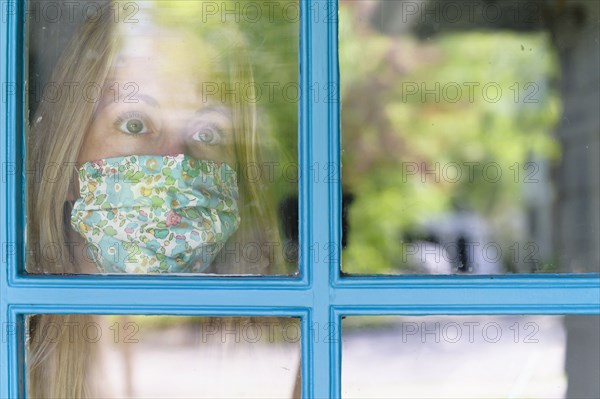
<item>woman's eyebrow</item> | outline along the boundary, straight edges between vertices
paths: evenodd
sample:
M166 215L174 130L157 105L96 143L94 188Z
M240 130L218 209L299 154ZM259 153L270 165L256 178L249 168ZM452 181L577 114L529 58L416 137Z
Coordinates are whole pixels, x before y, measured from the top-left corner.
M118 98L120 100L125 98L128 101L124 101L122 102L129 103L138 103L137 99L141 100L152 107L160 109L160 105L158 101L154 98L151 96L143 94L135 95L124 93L126 94L120 94Z
M96 112L98 112L102 110L111 104L123 103L128 104L134 104L139 103L139 99L140 100L154 108L160 109L160 103L156 99L151 96L143 94L135 95L131 93L120 93L116 98L108 96L100 103Z
M160 103L154 98L150 96L141 94L140 97L141 99L151 106L155 108L160 108Z
M194 113L198 116L202 116L208 113L217 113L229 119L233 118L232 117L232 114L231 109L222 105L211 105L199 109Z

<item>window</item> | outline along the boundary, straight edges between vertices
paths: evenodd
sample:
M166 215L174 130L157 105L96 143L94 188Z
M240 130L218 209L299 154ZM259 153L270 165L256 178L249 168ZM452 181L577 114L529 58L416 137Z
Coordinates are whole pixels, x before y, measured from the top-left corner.
M56 47L66 47L63 37L71 37L78 27L75 19L72 25L64 25L64 31L52 28L50 23L62 10L60 2L42 1L17 2L12 0L1 3L2 25L0 32L0 50L5 56L0 66L0 80L2 84L2 112L0 116L0 128L2 143L1 159L3 183L0 218L3 267L0 278L0 314L2 318L2 344L0 348L0 395L4 397L24 397L29 382L27 368L32 362L27 356L33 337L31 333L41 318L30 318L31 315L54 315L68 321L71 315L83 318L90 316L101 317L105 324L78 324L79 332L85 330L85 337L89 342L100 327L105 338L119 336L121 341L142 322L173 323L186 320L203 334L196 343L201 346L206 335L229 323L235 332L243 331L248 342L260 325L276 325L278 334L291 346L285 358L289 361L276 364L292 370L284 375L293 377L293 367L298 367L301 372L300 382L294 382L303 397L318 398L353 396L342 377L351 379L353 368L345 363L342 374L342 357L350 361L354 355L346 352L347 344L342 345L342 332L346 338L349 326L363 323L372 324L393 316L401 316L406 338L429 328L440 320L435 317L446 317L440 330L447 341L456 340L456 324L460 327L466 316L488 317L505 331L515 324L502 321L501 316L537 315L551 326L558 319L542 317L564 315L568 318L580 317L590 321L585 332L570 331L571 337L584 337L592 342L597 336L597 317L600 312L600 282L597 272L598 258L579 256L584 253L597 253L598 247L594 240L598 233L593 227L598 225L597 201L597 183L588 185L597 176L598 148L598 114L590 111L597 102L599 88L597 46L593 44L598 32L593 22L598 15L598 6L587 2L569 1L546 5L539 2L524 2L518 7L511 2L504 6L482 0L465 11L461 2L408 2L346 1L322 0L299 2L292 1L273 4L269 2L170 2L170 11L154 14L155 21L160 20L161 27L184 29L190 9L178 9L178 5L198 5L203 13L217 18L215 26L222 27L221 17L237 26L248 25L244 36L265 47L252 47L264 61L253 66L263 74L254 85L248 85L254 90L259 82L271 84L270 77L291 84L278 94L280 107L271 110L277 119L270 121L270 127L282 128L281 134L286 145L293 149L293 156L273 148L276 157L272 161L293 165L288 172L294 174L294 163L297 156L297 178L287 178L283 170L269 193L277 198L268 208L280 222L280 248L290 248L288 257L281 259L281 271L263 273L260 267L238 270L224 270L221 276L209 269L180 271L168 269L169 273L158 273L154 270L137 270L135 274L119 268L118 262L112 262L106 269L84 273L80 270L41 270L28 266L43 249L35 250L33 236L27 234L32 225L30 206L33 199L28 187L36 177L26 165L31 153L27 147L31 144L30 133L35 130L37 116L29 129L28 119L33 117L29 110L38 109L32 78L39 79L37 90L49 86L43 82L57 82L49 78L53 57L58 58L58 52L48 47L46 39L57 37ZM572 268L560 270L561 274L547 266L553 264L547 258L519 270L522 274L505 273L508 269L491 277L488 271L475 275L466 275L465 264L474 261L464 249L473 241L485 242L480 235L474 238L465 236L462 241L453 233L452 238L425 240L422 235L428 225L443 225L441 219L435 219L436 215L449 210L438 205L460 198L460 192L445 193L442 201L425 201L428 197L415 194L419 189L434 192L441 189L436 185L419 187L419 180L403 182L417 189L403 192L419 206L418 213L434 217L420 224L405 217L409 211L394 208L397 196L383 198L375 186L367 186L356 177L368 178L356 171L361 155L354 153L359 149L365 150L363 161L375 160L375 169L391 172L382 178L384 189L394 171L404 166L405 177L421 176L420 161L426 154L428 163L446 162L445 167L454 162L472 162L466 158L442 158L439 151L434 153L422 149L433 145L458 151L462 145L477 144L476 139L467 135L455 144L450 137L440 145L438 128L424 127L423 110L418 106L425 106L433 122L448 120L428 106L427 95L420 85L434 83L432 97L445 95L441 108L447 106L456 86L450 85L444 93L444 73L454 73L462 68L461 63L447 65L449 70L436 71L428 61L447 50L462 57L469 48L460 42L466 37L448 39L441 46L434 34L453 30L464 31L464 20L456 20L456 9L467 18L467 22L479 29L492 31L499 26L506 28L508 21L519 22L508 27L514 30L540 30L541 14L552 25L551 38L531 37L511 53L528 51L528 45L549 39L554 40L559 53L557 57L564 91L560 96L564 102L562 114L558 110L555 114L568 121L578 119L587 121L572 129L579 141L572 147L565 146L563 158L573 163L565 163L559 179L568 189L559 193L568 199L554 204L565 206L560 212L557 240L562 245L557 256L576 261ZM454 259L462 259L454 269L432 276L421 269L416 269L416 275L405 275L412 270L408 262L401 262L396 269L388 267L390 254L402 256L410 252L418 259L427 248L423 242L435 243L439 246L433 250L439 254L450 254L441 250L449 243L456 243ZM359 120L366 105L386 107L386 117L406 128L406 117L417 127L419 136L402 137L413 141L398 148L394 154L394 141L381 140L381 132L395 132L395 126L384 126L379 132L371 126L372 119ZM142 40L133 42L128 48L140 59L144 59L146 50L153 46L174 54L178 48L174 43L193 40L167 30L161 30L160 41L140 24L132 28ZM517 205L524 215L519 221L528 220L529 224L519 227L518 232L529 232L544 244L544 208L535 200ZM165 6L164 2L111 2L111 19L119 9L118 17L144 20L152 15L152 5ZM223 49L232 43L239 44L234 33L229 32L206 35L206 42L193 42L193 47L203 49L200 55L212 54L215 60L224 60ZM356 224L357 220L372 222L369 218L369 209L389 214L383 221L390 221L393 228L376 218L374 240L388 240L389 246L368 246L369 238L355 233L361 229L372 234L374 225ZM133 110L112 127L128 130L129 134L138 134L147 128L139 110ZM81 14L80 22L90 18L95 10L106 10L89 5L107 2L75 2L69 6L76 14L63 14L63 21L68 21L70 15ZM434 43L423 53L414 49L415 43L401 38L394 42L401 32L394 32L398 28L412 29L410 36L420 36ZM385 83L406 75L395 67L413 72L422 67L430 76L411 76L397 82L404 88L401 93L386 92ZM265 35L273 23L264 12L277 12L287 29L289 36ZM102 80L101 89L107 84L126 89L122 83L144 81L143 73L120 80L115 74L105 73L108 78ZM184 62L170 64L174 76L185 75L186 69L199 70L192 57L187 57ZM402 57L392 52L385 58L383 52L391 48L414 56L411 60L422 62L419 66L402 64ZM218 73L230 69L225 68L203 81L216 85L215 95L219 96L224 78ZM290 44L280 59L269 49L268 44L278 43L278 39ZM114 64L104 65L107 69L132 66L133 60L116 55ZM506 111L488 101L487 127L494 125L494 114ZM214 126L196 137L201 141L214 139L214 132L228 128ZM368 139L374 137L380 145L387 146L386 159L374 151ZM586 175L571 174L572 168L577 169L577 160L586 159ZM213 125L226 124L231 110L217 113ZM194 95L183 95L190 85L181 84L175 103ZM512 95L529 95L527 87L511 90L500 85ZM531 162L536 165L535 151L519 158L518 162ZM527 333L523 328L527 321L517 317L518 326L509 331ZM52 341L54 333L51 326L40 336L42 340ZM110 159L111 154L96 154L81 160ZM381 202L370 203L365 188L370 189ZM211 24L192 24L191 28L197 33ZM412 238L410 245L401 246L402 233ZM379 90L380 97L368 98L368 88ZM265 116L274 103L266 98L263 109ZM229 52L231 57L238 57L243 52L234 46ZM481 46L487 48L495 42L479 37ZM31 59L31 54L39 55L48 50L47 59ZM584 204L590 213L584 219L578 209ZM463 198L475 198L471 187L467 187ZM145 110L144 115L156 118L159 112L155 110ZM507 40L514 45L521 38L506 34ZM296 76L285 75L291 64L296 70ZM156 75L146 80L148 84L162 81ZM166 115L184 115L184 107ZM102 141L89 147L93 150L101 150ZM504 19L496 16L508 10L512 13ZM571 132L569 124L562 124L563 133ZM523 114L524 123L538 123L527 119L532 115ZM578 104L573 100L584 95L587 100ZM103 104L98 105L89 112L101 112ZM291 30L295 25L299 36L295 40ZM581 264L578 259L592 259L591 264ZM79 50L85 50L94 41L87 41ZM567 134L563 142L573 143L574 139ZM153 108L154 100L145 98L144 102ZM293 93L294 82L298 82L297 98ZM226 163L224 155L219 153L217 161ZM290 364L289 359L294 350L299 352ZM35 68L42 72L40 76L30 75ZM84 55L91 59L97 56L92 51ZM44 154L50 147L42 147L37 154ZM390 98L400 105L393 110ZM583 225L588 228L582 234L577 228ZM255 23L257 16L263 16L260 20L265 26ZM171 99L160 102L167 109ZM231 91L223 90L226 96L236 96ZM486 229L496 234L497 225ZM439 82L441 91L436 92L435 80ZM439 171L452 172L440 164ZM570 183L579 184L580 191L575 190ZM201 130L193 123L193 134ZM580 351L570 355L575 356L587 349L579 347ZM124 103L121 95L114 103ZM80 57L82 51L75 51L73 56ZM511 166L510 159L500 167ZM517 170L526 174L528 169L521 170L519 163ZM515 388L511 393L518 395L521 391ZM556 177L548 177L548 181L556 182ZM229 384L229 380L222 378L222 384ZM115 148L122 149L126 144L119 144ZM203 82L192 82L195 88ZM353 96L348 96L349 90L355 90ZM455 175L444 175L448 181ZM103 186L114 188L114 182ZM57 115L50 112L44 115L50 117ZM68 367L77 368L76 364L70 363ZM218 105L227 101L212 101ZM89 120L101 120L88 115ZM78 67L72 62L64 65ZM368 249L373 256L364 255ZM513 16L522 15L525 21ZM589 362L592 371L596 364ZM153 70L146 65L146 73ZM159 248L168 246L163 241ZM377 60L384 63L373 66ZM576 235L573 240L564 237ZM239 394L230 390L230 396ZM584 75L588 80L577 79ZM342 159L345 163L342 176ZM90 66L100 65L91 61ZM539 76L535 69L532 76ZM196 116L197 112L193 111L189 115ZM520 245L529 241L519 240ZM204 152L203 158L211 157ZM241 320L251 321L234 324ZM128 153L119 156L137 155ZM582 75L579 70L588 71ZM165 155L149 153L144 155Z

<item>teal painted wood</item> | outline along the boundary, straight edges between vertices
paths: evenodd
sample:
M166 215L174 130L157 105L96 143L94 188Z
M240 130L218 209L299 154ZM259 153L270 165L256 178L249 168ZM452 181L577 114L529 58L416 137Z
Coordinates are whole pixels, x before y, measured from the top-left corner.
M307 162L311 169L308 174L304 165L303 172L309 195L308 208L300 220L309 230L309 246L310 264L308 268L313 278L312 285L314 302L312 310L312 325L310 342L313 346L308 359L312 367L310 376L312 385L306 396L317 398L339 397L339 389L334 378L340 371L340 358L334 356L331 350L333 342L340 339L339 325L333 319L331 304L335 294L331 284L334 275L339 269L340 201L340 163L338 114L339 110L338 93L337 46L337 2L333 0L320 0L310 2L310 14L306 16L304 24L308 24L307 40L308 64L307 79L312 90L306 123L310 127L306 146L309 150ZM320 171L325 170L332 173L323 177L319 172L316 179L312 173L315 169Z
M2 267L0 271L0 315L2 330L2 343L0 347L0 397L12 397L19 393L17 383L18 366L16 362L18 355L16 348L17 339L16 334L11 334L11 325L7 317L10 298L7 292L7 270L15 267L16 257L12 243L16 242L17 220L16 210L18 205L15 203L18 180L14 174L4 174L5 167L15 165L17 150L17 139L16 130L18 117L16 89L15 85L18 77L16 56L19 31L17 21L16 1L9 1L0 3L0 54L2 54L0 65L1 102L0 123L0 163L3 167L2 186L0 202L0 239L2 255Z
M406 306L420 307L437 306L451 310L461 306L464 310L471 308L492 313L508 307L518 307L526 313L536 313L562 306L570 313L600 314L600 291L598 277L565 275L552 277L536 276L513 276L505 278L479 278L472 280L458 277L420 278L395 279L391 284L381 278L376 281L360 278L352 284L326 285L327 293L317 293L317 282L307 287L288 280L275 284L268 283L263 287L214 287L186 279L186 285L180 285L168 278L148 283L148 279L128 279L126 285L116 279L112 285L109 278L73 278L19 279L19 284L6 286L4 290L13 305L25 305L32 303L43 305L61 304L67 307L77 307L98 305L113 306L124 303L130 306L172 306L199 303L212 306L269 306L280 309L288 307L311 307L322 303L333 306L373 308L392 307L402 309ZM39 284L40 279L53 284ZM325 263L332 270L336 268Z
M301 89L299 139L300 180L299 187L301 263L299 277L220 278L177 276L91 276L71 277L27 276L18 274L24 248L16 245L22 236L24 223L22 182L19 176L7 174L3 179L0 200L0 239L3 257L0 279L0 314L4 338L0 347L0 397L22 397L18 372L22 372L22 337L16 329L25 314L44 312L57 313L135 314L288 316L301 318L303 396L309 398L341 397L341 319L342 315L517 314L600 314L600 280L598 275L520 275L485 277L441 276L432 277L418 276L393 277L369 276L339 278L340 218L339 75L337 61L337 4L335 0L301 0L300 71ZM0 78L3 84L0 120L0 161L5 165L16 162L16 154L22 154L23 97L4 83L19 82L23 68L22 29L18 16L24 11L24 3L11 0L2 2L3 10L0 31ZM313 179L315 168L334 172L333 179Z

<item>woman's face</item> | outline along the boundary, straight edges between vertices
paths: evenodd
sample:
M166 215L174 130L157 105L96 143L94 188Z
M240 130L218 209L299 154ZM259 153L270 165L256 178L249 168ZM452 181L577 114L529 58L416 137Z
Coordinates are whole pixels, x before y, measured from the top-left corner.
M124 31L124 44L116 59L111 75L104 84L101 99L98 103L90 128L86 133L82 149L78 158L79 163L113 157L131 155L157 155L186 154L198 159L230 163L235 162L233 151L233 123L231 110L215 92L221 93L226 85L215 78L217 70L210 49L202 42L191 37L169 34L142 35L135 31Z

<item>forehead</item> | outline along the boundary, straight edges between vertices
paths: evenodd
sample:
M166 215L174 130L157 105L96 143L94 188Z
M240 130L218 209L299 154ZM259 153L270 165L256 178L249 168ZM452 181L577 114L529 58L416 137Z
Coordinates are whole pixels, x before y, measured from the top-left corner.
M118 31L119 44L107 83L119 89L127 89L128 93L137 92L152 96L158 101L175 105L192 101L197 102L200 96L204 98L210 93L215 92L214 87L222 87L225 82L226 68L217 49L204 37L195 32L157 26L128 26L124 23Z

